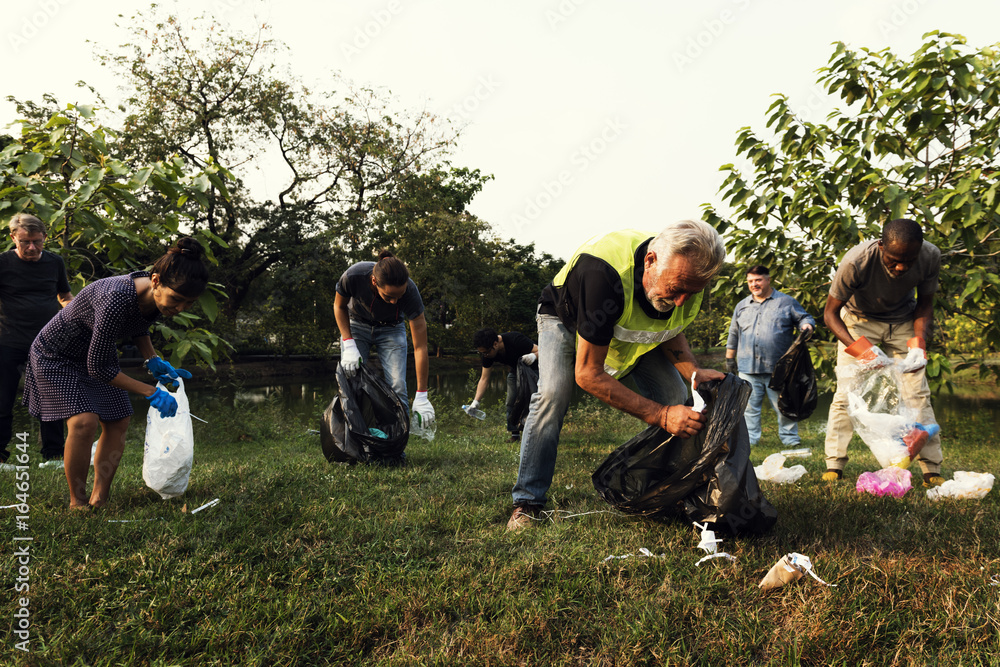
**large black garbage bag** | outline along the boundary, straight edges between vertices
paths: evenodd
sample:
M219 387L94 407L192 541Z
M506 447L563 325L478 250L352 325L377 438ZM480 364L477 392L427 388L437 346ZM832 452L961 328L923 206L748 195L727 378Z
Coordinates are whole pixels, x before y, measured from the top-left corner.
M528 415L532 395L537 392L538 382L538 371L531 366L519 360L516 369L516 392L511 411L508 417L507 430L512 433L521 433Z
M764 532L771 528L777 519L777 512L762 494L750 460L750 444L743 413L751 392L750 384L733 375L727 375L725 379L702 383L697 390L707 402L707 425L696 436L686 439L674 436L658 427L650 427L617 449L597 468L592 477L595 488L611 505L624 512L661 520L680 519L708 524L714 529L736 535Z
M321 442L324 454L330 462L362 462L395 464L402 463L409 434L409 419L402 402L380 375L362 363L356 375L350 379L339 364L337 371L339 393L324 412L320 425ZM369 429L377 429L387 437L381 438Z
M769 384L770 388L778 392L778 409L784 416L795 421L803 420L812 414L818 404L818 393L816 379L807 344L812 332L802 331L786 352L777 362Z

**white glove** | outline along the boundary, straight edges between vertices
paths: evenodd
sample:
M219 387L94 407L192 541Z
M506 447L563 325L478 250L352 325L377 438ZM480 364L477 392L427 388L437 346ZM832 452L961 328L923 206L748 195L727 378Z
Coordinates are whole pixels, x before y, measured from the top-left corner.
M918 347L911 347L907 356L901 363L900 369L905 373L910 373L915 372L925 367L927 363L924 350Z
M348 377L352 377L356 374L360 364L360 354L354 339L343 339L341 346L341 363Z
M865 358L858 358L857 363L864 369L870 371L876 370L892 364L892 360L877 346L872 346Z
M417 391L412 407L413 411L420 415L421 423L424 428L428 428L435 422L435 412L433 407L427 397L427 391Z
M522 356L521 359L525 364L529 366L533 364L537 359L537 355L534 353L529 353Z
M474 409L478 408L480 404L479 400L474 399L469 405L470 408Z

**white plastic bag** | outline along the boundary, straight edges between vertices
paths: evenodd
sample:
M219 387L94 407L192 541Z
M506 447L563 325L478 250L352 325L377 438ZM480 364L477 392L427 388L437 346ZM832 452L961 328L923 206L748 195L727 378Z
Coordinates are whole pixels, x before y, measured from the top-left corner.
M793 483L799 480L806 472L806 468L802 465L796 465L785 469L784 464L786 457L780 453L774 453L765 458L761 465L754 468L754 471L758 479L778 483Z
M928 499L937 501L943 498L970 499L981 499L992 489L995 479L994 475L987 473L979 473L963 471L955 471L953 480L948 480L938 487L931 488L927 492Z
M143 478L148 487L160 494L163 499L173 498L181 495L186 491L193 462L193 427L183 381L178 377L179 388L172 394L177 402L177 410L175 416L170 418L161 417L158 410L151 406L148 411L143 463ZM167 389L163 384L157 384L158 388Z

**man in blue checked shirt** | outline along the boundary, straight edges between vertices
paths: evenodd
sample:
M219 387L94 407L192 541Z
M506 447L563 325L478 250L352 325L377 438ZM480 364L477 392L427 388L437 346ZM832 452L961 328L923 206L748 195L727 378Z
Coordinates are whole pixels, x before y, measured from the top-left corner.
M771 287L768 267L756 265L747 270L747 283L751 294L735 306L726 346L726 370L751 383L753 390L744 414L751 445L757 444L761 436L761 413L765 393L778 417L780 439L784 446L792 447L800 444L796 422L782 415L778 409L778 392L767 387L776 363L792 344L799 330L812 331L816 322L795 299Z

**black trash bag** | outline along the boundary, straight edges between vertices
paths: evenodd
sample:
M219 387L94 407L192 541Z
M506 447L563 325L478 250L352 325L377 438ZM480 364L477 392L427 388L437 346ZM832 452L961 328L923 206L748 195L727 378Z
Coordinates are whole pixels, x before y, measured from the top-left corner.
M528 414L532 395L537 392L538 382L538 371L533 367L519 360L516 367L516 385L515 398L511 410L508 415L507 430L512 433L522 433Z
M768 387L778 392L778 409L786 417L795 421L800 421L809 417L814 411L818 402L818 393L816 379L807 344L811 336L812 331L801 331L794 342L776 364Z
M692 438L678 438L658 427L650 427L617 449L597 468L592 477L595 488L611 505L623 512L661 520L678 519L708 524L710 528L736 535L766 532L777 520L777 510L763 497L750 459L750 444L743 413L751 392L750 384L731 374L725 378L702 383L697 390L707 402L707 422L704 428Z
M406 410L396 394L380 375L362 363L354 377L348 378L340 364L337 369L339 392L323 414L320 427L322 449L329 462L358 462L397 465L405 461L404 451L409 437L409 420ZM371 428L377 429L386 435L384 439L372 433Z

